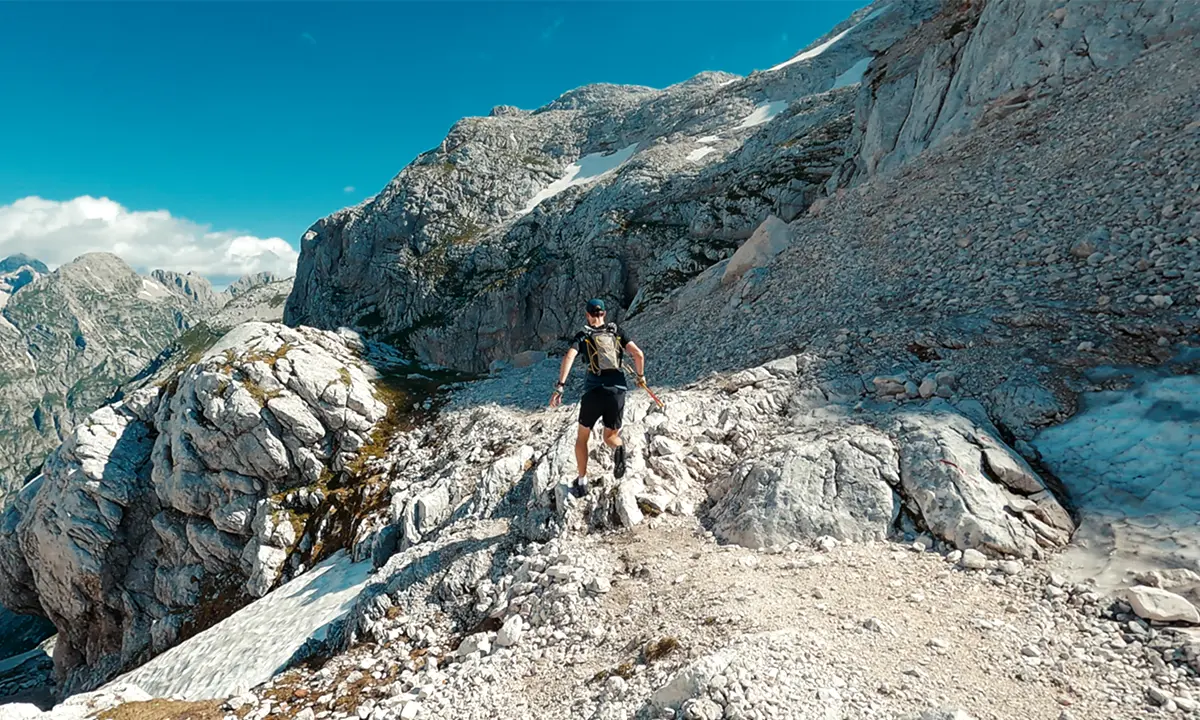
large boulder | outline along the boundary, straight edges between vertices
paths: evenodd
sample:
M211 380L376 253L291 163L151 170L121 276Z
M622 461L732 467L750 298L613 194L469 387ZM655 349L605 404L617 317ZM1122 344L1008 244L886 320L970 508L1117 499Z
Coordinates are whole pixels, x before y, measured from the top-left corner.
M741 463L730 476L709 486L715 532L724 540L752 547L767 547L827 535L848 540L883 539L893 532L901 505L930 533L959 549L976 548L1009 555L1038 556L1046 549L1064 547L1075 527L1069 516L1032 468L1004 443L981 416L982 409L969 405L959 408L941 400L904 409L879 408L847 421L844 412L830 412L796 422L801 431L774 438L772 451Z
M368 368L357 358L353 339L328 332L248 322L229 333L198 361L165 386L146 388L89 416L47 460L42 475L27 486L0 519L0 602L15 610L45 614L59 629L54 659L68 689L95 685L122 668L160 652L276 585L298 540L294 519L277 501L287 491L315 485L353 462L388 409L375 395Z
M783 545L794 540L828 535L847 540L885 539L899 512L899 499L894 488L901 482L895 448L887 437L871 427L852 426L845 428L833 427L807 437L792 434L776 441L782 448L740 465L727 479L710 486L710 493L719 498L712 510L716 532L725 540L749 547Z

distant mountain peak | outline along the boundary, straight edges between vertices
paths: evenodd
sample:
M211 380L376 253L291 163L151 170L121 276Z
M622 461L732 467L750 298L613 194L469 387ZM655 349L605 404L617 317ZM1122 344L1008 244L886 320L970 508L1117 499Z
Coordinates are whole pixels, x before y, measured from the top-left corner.
M47 266L41 261L22 253L18 253L0 260L0 273L7 273L16 271L23 267L29 267L41 274L47 274L50 272Z
M257 287L274 283L284 279L275 273L268 271L258 272L244 275L229 285L224 292L231 296L236 296L246 292Z

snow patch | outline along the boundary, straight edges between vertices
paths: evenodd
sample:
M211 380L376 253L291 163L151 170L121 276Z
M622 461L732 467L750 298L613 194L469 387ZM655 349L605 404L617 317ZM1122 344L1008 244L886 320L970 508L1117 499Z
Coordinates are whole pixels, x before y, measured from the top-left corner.
M738 125L733 128L735 130L743 129L757 126L768 122L787 108L789 103L785 101L770 101L765 103L758 105L753 112L742 120Z
M113 682L134 684L156 697L180 696L189 701L229 697L264 682L280 671L301 647L310 640L323 641L332 624L349 612L368 580L372 567L370 562L353 563L343 550L332 557L205 631L187 640Z
M1200 376L1179 376L1148 381L1128 391L1095 393L1084 396L1085 408L1066 423L1043 430L1033 442L1047 468L1061 480L1083 517L1071 547L1055 560L1063 572L1080 580L1091 576L1104 589L1119 587L1128 572L1179 567L1200 567L1200 487L1195 463L1200 457Z
M702 144L709 144L718 142L721 139L715 135L710 135L708 136L704 136L697 139L696 138L696 142Z
M562 177L549 185L534 196L518 215L524 215L533 210L539 203L556 195L573 186L589 183L615 170L632 156L636 151L638 144L634 143L610 155L599 153L588 154L570 165Z
M860 60L836 78L830 90L834 90L851 86L861 82L870 64L874 58L872 57L867 57Z
M153 301L158 301L171 297L170 291L159 283L147 278L142 278L142 287L137 294L137 298Z
M767 72L773 72L801 61L808 60L818 57L853 31L883 14L889 6L885 5L867 15L864 19L825 42L773 67L769 68Z
M695 162L700 160L709 154L715 152L715 149L710 147L703 147L690 152L687 156L687 160Z

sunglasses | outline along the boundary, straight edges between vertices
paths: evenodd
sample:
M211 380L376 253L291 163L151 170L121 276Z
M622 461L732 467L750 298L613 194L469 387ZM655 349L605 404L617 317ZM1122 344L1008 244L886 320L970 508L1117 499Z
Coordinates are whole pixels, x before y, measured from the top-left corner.
M601 316L605 314L605 310L587 310L587 314L592 316L597 317Z

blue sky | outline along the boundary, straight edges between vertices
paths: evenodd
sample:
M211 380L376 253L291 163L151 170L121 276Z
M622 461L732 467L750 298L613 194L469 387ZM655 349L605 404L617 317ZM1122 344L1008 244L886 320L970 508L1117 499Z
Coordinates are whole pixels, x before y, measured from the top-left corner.
M376 192L417 154L436 145L459 117L485 114L497 103L533 108L578 85L602 81L663 87L709 69L745 73L781 62L865 4L864 0L816 2L391 3L0 3L0 96L6 100L0 119L0 207L30 195L61 202L81 196L107 197L131 211L159 210L220 230L236 230L260 237L277 236L298 247L299 236L315 219Z

